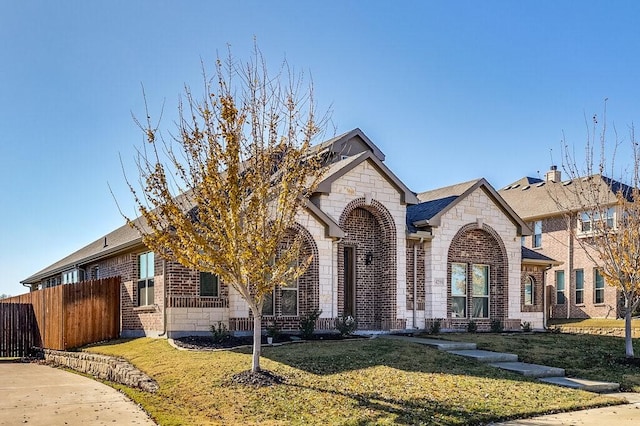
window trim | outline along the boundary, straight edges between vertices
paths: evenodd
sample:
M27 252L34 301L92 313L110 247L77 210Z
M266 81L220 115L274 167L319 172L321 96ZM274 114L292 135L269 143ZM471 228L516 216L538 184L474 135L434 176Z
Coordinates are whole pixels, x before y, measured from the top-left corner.
M137 296L136 306L138 307L153 306L155 301L155 285L154 281L155 273L155 255L153 251L148 251L137 255L138 278L136 282ZM145 269L143 272L143 258ZM142 291L144 288L144 298ZM150 294L150 289L153 289Z
M574 270L575 278L575 283L574 300L576 305L584 305L584 270L581 268ZM580 294L580 301L578 301L578 294ZM578 278L580 275L580 281Z
M565 274L565 270L556 270L554 276L555 274L555 278L556 300L556 305L566 305L566 297ZM560 282L558 279L561 273L562 278L561 282L562 286L562 290L559 289ZM560 302L560 298L559 295L562 295L562 302Z
M476 317L474 314L473 309L470 313L473 319L487 319L491 317L490 312L490 265L484 264L475 264L475 263L471 265L472 269L471 295L472 299L472 307L476 299L486 299L487 309L486 316ZM483 274L486 279L485 288L486 286L486 294L479 296L474 292L474 288L473 277L474 276L473 271L476 267L480 267L485 268L486 274Z
M525 279L524 291L523 304L526 306L531 306L535 305L535 280L531 275L527 275ZM527 301L527 294L529 293L530 297ZM527 292L527 287L530 287L530 291Z
M594 228L592 224L596 222L606 222L606 229L616 230L617 216L616 208L612 206L607 208L604 210L605 216L602 218L599 211L595 210L581 211L578 215L577 225L578 229L578 235L583 236L590 236L594 234Z
M532 248L541 248L542 246L542 222L543 221L539 220L538 221L534 221L533 228L534 231L532 235Z
M604 277L598 268L594 268L594 279L593 283L594 287L594 305L600 305L605 303L605 279ZM598 301L598 296L599 292L601 295L601 301ZM597 280L599 276L600 280ZM601 286L598 286L600 282Z
M198 292L199 297L209 297L220 298L220 284L219 286L220 281L218 275L210 272L199 271L199 283L198 287L199 293ZM203 274L207 274L211 276L214 281L214 291L212 295L207 294L203 294Z
M468 309L467 305L468 295L468 267L467 263L461 262L450 262L450 281L449 285L451 296L451 318L468 318ZM464 273L463 277L464 285L459 287L464 289L464 293L460 294L454 293L454 266L462 266L464 269ZM462 303L463 311L461 315L453 309L454 305L453 301L457 299L463 300L463 305Z

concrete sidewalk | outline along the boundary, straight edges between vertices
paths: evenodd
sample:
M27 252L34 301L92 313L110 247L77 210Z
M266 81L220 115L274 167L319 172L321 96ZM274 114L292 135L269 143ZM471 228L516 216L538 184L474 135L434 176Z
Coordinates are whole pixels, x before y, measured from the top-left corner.
M89 378L46 366L30 363L0 362L0 426L21 424L34 425L104 425L108 424L145 425L156 425L138 406L117 390Z
M563 425L590 426L604 426L608 425L623 426L637 426L640 422L640 393L612 393L607 396L626 398L629 404L571 412L541 416L528 419L515 420L501 423L495 423L495 425L510 426L540 426Z

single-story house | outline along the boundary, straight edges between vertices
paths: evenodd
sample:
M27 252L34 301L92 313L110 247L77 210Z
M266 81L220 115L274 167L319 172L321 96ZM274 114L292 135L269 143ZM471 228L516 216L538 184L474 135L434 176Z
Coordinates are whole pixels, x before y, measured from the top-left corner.
M506 329L519 329L522 322L528 322L536 329L544 326L544 269L558 262L521 247L521 237L531 233L527 226L485 179L481 179L415 195L385 164L385 155L359 128L319 144L315 149L324 150L333 161L318 188L297 218L297 222L291 232L304 234L303 255L314 254L310 267L295 283L275 289L264 305L264 325L275 321L285 332L298 330L301 317L316 309L322 310L316 330L333 331L335 317L350 315L356 317L359 331L382 332L429 327L436 320L440 320L443 328L465 329L469 321L475 321L480 329L489 327L492 320L499 320ZM253 327L248 306L235 290L209 273L187 269L148 250L136 230L125 225L25 279L22 283L34 289L120 275L122 280L121 301L121 335L126 336L179 336L209 333L211 325L222 323L233 333L248 333Z

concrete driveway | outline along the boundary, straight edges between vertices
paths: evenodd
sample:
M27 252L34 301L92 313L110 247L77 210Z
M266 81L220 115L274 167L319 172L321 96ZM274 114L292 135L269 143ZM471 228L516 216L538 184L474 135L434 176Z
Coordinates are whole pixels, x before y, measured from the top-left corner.
M156 425L153 421L134 403L118 391L101 383L82 376L39 364L4 362L0 362L0 425L104 425L108 424L145 425Z

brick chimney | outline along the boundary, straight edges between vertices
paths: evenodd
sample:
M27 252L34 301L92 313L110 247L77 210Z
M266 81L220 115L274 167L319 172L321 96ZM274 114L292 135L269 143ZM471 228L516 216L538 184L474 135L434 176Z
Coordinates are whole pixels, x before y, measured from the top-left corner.
M545 181L557 182L556 183L561 181L561 171L558 170L556 165L552 165L547 173L546 172Z

